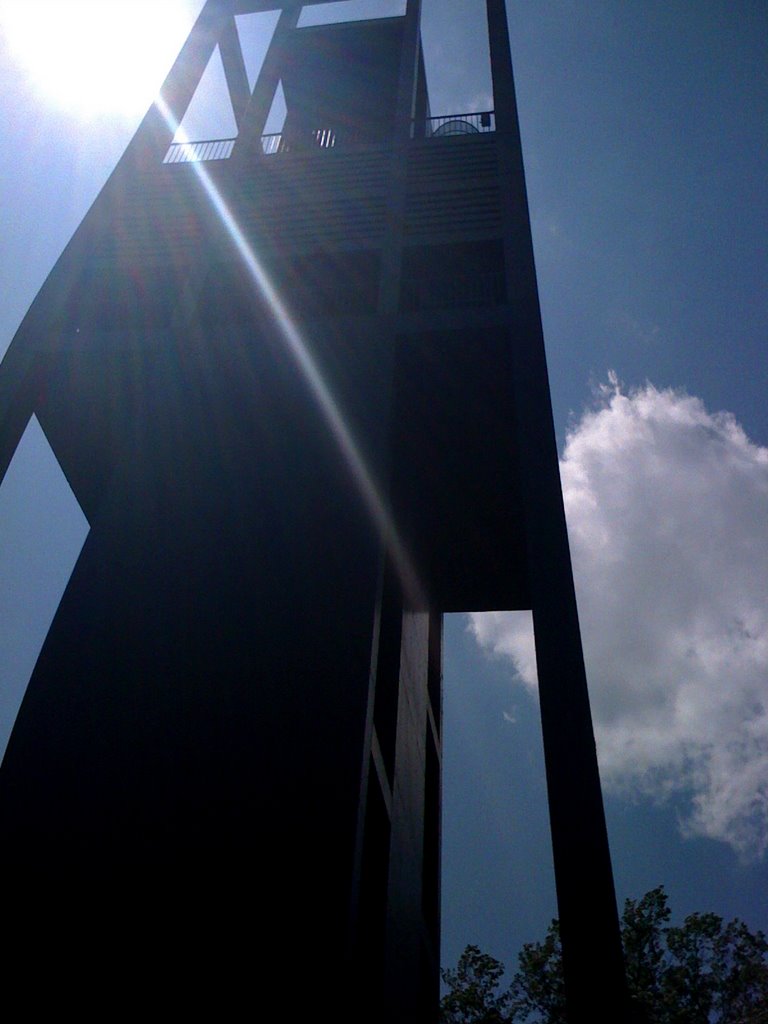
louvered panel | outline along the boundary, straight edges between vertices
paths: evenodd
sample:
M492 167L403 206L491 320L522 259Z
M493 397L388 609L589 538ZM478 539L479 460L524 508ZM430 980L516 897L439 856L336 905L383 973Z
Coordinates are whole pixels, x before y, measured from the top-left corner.
M454 187L458 183L498 181L498 161L496 139L494 133L484 135L455 137L429 140L413 146L408 159L408 192L423 191Z
M391 155L381 150L337 151L324 150L310 154L279 154L263 160L246 176L239 175L244 192L248 191L252 198L262 200L274 192L295 193L311 188L322 194L344 195L349 194L376 195L386 192Z
M132 186L115 206L117 213L104 238L103 258L110 258L117 247L122 257L154 262L170 258L189 260L205 251L219 248L225 241L222 224L210 196L214 190L246 237L297 251L329 247L349 247L380 244L384 232L389 156L378 150L352 153L282 154L260 160L251 166L228 163L207 176L207 189L198 177L200 170L193 165L171 165Z
M208 174L208 189L199 180L200 169L190 164L168 166L133 183L115 206L114 220L104 235L104 258L117 247L123 257L153 262L171 258L186 260L226 243L220 220L209 195L213 186L246 237L297 251L313 249L380 245L385 230L387 185L390 177L390 154L374 149L354 152L319 151L307 154L277 154L248 165L227 161ZM409 154L405 233L410 242L428 237L447 239L491 237L501 232L501 217L496 144L493 135L439 139L414 144Z
M343 202L330 200L314 202L310 205L297 201L287 201L283 196L281 201L265 204L258 209L246 208L241 225L247 236L269 241L283 251L308 249L339 248L380 243L385 224L385 203L383 197L349 197Z
M384 153L377 150L340 153L324 151L307 155L281 154L261 161L250 176L239 180L238 208L246 234L273 242L282 250L296 251L380 244L384 232L388 160Z
M501 207L498 187L475 187L409 195L406 212L406 236L410 242L422 237L426 240L495 237L501 233Z
M332 247L336 248L380 244L384 232L388 157L380 150L339 153L324 151L305 155L283 154L260 162L253 175L242 181L239 208L250 232L275 243L280 249L297 251Z
M405 233L409 241L497 237L501 230L501 211L496 140L492 134L466 137L431 140L414 148L409 156Z

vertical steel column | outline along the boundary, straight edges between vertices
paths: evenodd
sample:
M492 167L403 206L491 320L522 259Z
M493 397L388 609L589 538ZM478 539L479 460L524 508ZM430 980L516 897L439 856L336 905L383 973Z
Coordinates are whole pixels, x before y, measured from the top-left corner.
M239 142L234 153L234 159L239 161L252 159L253 149L257 149L257 155L261 155L261 138L280 79L280 71L284 58L285 47L290 35L297 26L302 7L286 5L281 9L275 30L252 93L250 102L244 114Z
M555 873L562 942L569 1024L585 1024L600 1019L621 1022L628 1016L628 1002L614 888L573 581L540 316L505 4L504 0L486 0L503 197L508 293L513 304L510 341L514 368L512 386L517 422L529 576L535 636L541 713Z
M394 564L398 577L402 614L401 655L397 685L396 755L392 783L391 824L394 848L400 855L389 860L383 1001L380 1010L372 1008L388 1024L421 1024L420 992L422 981L419 947L419 917L422 902L416 898L422 881L423 829L423 798L424 760L423 737L426 731L426 704L428 661L428 612L419 580L408 572L401 559ZM420 47L421 0L408 0L404 18L394 122L389 159L390 172L387 203L387 226L382 251L378 310L381 335L388 345L390 360L388 368L390 389L394 382L409 152L412 125L416 110ZM383 538L386 547L391 538Z
M243 54L238 34L234 14L226 20L219 42L219 48L234 115L238 130L242 130L244 115L250 101L251 93Z

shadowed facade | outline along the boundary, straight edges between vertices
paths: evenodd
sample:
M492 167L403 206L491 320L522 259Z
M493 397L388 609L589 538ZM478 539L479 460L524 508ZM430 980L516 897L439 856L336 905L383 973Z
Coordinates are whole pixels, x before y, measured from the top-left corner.
M8 925L34 943L43 973L76 986L86 959L90 977L175 1007L257 1005L264 990L282 993L283 1018L301 1020L330 1004L336 1020L435 1021L438 999L442 613L454 610L533 609L557 885L571 1021L624 1018L626 1003L616 912L558 473L503 2L487 2L495 110L432 118L420 41L418 0L410 0L402 17L298 28L300 8L284 4L255 87L248 80L235 17L276 6L236 0L208 0L155 105L29 311L0 369L4 470L32 413L36 414L90 524L90 532L33 674L0 773L0 860L12 885ZM174 133L217 46L237 127L235 139L174 141ZM287 114L280 134L263 133L280 82ZM72 921L88 937L72 945Z

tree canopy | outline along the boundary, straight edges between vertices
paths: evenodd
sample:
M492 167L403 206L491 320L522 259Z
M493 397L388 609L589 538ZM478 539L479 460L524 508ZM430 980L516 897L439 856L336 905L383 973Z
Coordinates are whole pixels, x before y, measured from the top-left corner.
M669 925L671 914L665 889L660 885L637 900L627 899L620 919L629 992L651 1024L768 1024L768 942L761 931L753 932L738 918L726 923L714 913L693 913L679 926ZM558 922L553 920L543 940L525 944L518 955L518 968L509 985L503 988L504 964L472 945L466 947L455 970L442 971L446 992L441 1003L441 1024L566 1024L564 987Z

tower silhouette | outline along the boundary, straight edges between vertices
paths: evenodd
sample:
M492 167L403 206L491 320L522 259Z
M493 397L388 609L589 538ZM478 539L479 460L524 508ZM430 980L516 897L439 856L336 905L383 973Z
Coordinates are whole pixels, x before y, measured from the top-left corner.
M248 0L208 0L155 104L33 304L0 368L3 470L32 414L36 414L90 524L90 532L35 669L0 772L0 857L12 885L7 925L36 945L33 965L19 957L17 971L121 988L189 1010L204 999L219 1008L281 992L280 1019L302 1020L326 1005L337 1020L430 1021L438 999L442 614L449 611L530 608L533 612L556 876L570 1021L623 1020L627 1008L614 896L558 472L503 0L487 0L494 110L431 116L416 0L399 17L299 27L299 5ZM176 132L212 57L221 61L237 130L234 139L184 140ZM280 11L256 84L249 82L236 17L263 10ZM287 108L281 132L264 134L277 92ZM71 943L72 921L87 938Z

